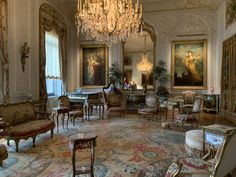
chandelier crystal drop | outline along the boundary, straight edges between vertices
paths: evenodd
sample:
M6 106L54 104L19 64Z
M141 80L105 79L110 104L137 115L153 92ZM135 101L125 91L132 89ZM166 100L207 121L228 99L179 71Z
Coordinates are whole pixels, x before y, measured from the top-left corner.
M139 0L136 0L136 3L132 3L132 0L78 0L78 3L76 17L76 21L78 33L80 32L86 35L86 39L90 40L92 39L97 41L100 43L104 43L110 46L120 41L124 41L130 38L136 37L138 32L140 32L141 28L142 18L142 4L139 4Z

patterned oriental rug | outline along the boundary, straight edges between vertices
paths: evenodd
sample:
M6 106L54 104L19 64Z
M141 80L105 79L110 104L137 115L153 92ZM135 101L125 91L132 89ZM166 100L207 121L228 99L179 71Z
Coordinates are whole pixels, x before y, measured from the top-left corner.
M95 151L95 177L163 177L168 167L175 158L187 156L184 149L184 144L185 138L184 133L170 130L166 130L162 128L160 123L143 119L133 118L111 118L113 119L85 121L83 124L78 120L75 127L70 124L69 129L60 129L59 134L55 134L51 140L49 133L36 136L36 147L32 149L32 140L30 139L26 141L21 140L19 148L19 153L15 153L15 145L13 141L10 142L12 146L8 147L9 155L8 159L3 162L3 167L0 167L0 176L9 177L67 177L72 175L71 153L68 147L69 140L68 135L81 131L89 131L94 132L98 135L97 144ZM82 163L89 164L90 159L88 150L77 152L77 163ZM5 144L6 144L6 141L0 140Z

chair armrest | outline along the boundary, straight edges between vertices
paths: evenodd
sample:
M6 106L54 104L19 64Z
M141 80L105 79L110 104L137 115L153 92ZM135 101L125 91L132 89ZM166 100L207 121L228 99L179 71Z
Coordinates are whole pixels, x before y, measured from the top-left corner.
M171 177L175 177L180 173L182 166L183 165L180 161L181 158L177 158L179 159L175 159L174 161L169 167L167 171L165 176Z

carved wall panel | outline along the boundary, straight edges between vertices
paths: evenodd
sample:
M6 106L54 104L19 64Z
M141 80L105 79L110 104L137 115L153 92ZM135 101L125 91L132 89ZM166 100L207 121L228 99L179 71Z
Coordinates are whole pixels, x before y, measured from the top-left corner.
M40 91L39 95L41 100L47 100L46 80L45 73L46 60L45 47L45 32L48 31L55 30L59 36L59 43L62 60L62 76L64 92L65 92L66 86L66 71L67 65L66 67L67 51L67 29L63 15L60 13L55 9L49 5L47 4L42 4L40 8L40 35L39 39L40 43L40 52L39 57L40 55L39 66L39 83Z

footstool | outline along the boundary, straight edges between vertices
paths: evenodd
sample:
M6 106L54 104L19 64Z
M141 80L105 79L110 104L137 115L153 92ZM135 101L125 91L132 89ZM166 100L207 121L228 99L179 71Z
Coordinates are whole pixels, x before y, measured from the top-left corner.
M185 149L188 154L189 155L193 157L202 157L203 155L203 130L199 129L195 130L191 130L186 132L185 141Z
M0 144L0 166L2 166L2 161L6 159L7 159L8 155L8 152L6 146L2 144Z

